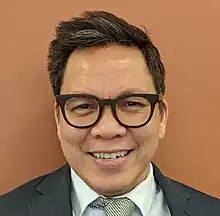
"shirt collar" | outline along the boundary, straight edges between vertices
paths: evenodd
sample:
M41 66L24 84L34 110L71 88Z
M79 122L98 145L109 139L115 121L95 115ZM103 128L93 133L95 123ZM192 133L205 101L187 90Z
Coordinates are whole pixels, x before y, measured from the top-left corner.
M100 196L99 194L98 194L89 187L75 172L71 167L71 176L73 184L72 197L71 196L72 202L72 206L75 213L75 215L82 215L88 205Z
M145 216L149 215L149 212L153 201L156 195L156 184L153 173L153 167L151 163L150 165L150 170L148 174L147 178L138 185L131 191L128 193L117 197L126 197L130 199L134 202L141 212L143 216ZM72 206L74 211L76 215L82 215L88 205L100 196L99 194L98 194L94 191L78 176L72 168L71 169L71 176L73 184L72 199Z
M119 197L127 197L134 202L141 212L143 216L148 216L151 208L152 203L156 196L156 184L153 173L153 167L151 163L150 165L150 169L148 175L144 181L143 181L138 185L131 191L128 193L121 196Z

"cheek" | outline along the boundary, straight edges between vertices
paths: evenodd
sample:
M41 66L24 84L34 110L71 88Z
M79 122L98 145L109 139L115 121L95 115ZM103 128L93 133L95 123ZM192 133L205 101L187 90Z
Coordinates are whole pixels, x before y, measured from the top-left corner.
M160 127L159 122L154 121L149 123L145 126L140 128L134 129L131 132L137 144L142 145L147 145L147 143L151 144L150 143L156 140L159 140L159 129Z
M88 133L87 130L82 129L78 129L70 126L65 123L66 122L61 122L60 125L60 137L61 145L66 148L81 148L86 138Z
M131 131L132 136L139 150L139 154L140 158L143 158L143 160L151 160L153 157L158 147L159 143L159 124L155 123L157 122L152 122L148 124L148 125L141 128L138 128Z
M87 136L88 133L87 130L82 129L78 129L70 126L66 124L60 124L60 140L62 151L68 163L73 167L80 167L81 165L81 159L84 155L85 154L83 150Z

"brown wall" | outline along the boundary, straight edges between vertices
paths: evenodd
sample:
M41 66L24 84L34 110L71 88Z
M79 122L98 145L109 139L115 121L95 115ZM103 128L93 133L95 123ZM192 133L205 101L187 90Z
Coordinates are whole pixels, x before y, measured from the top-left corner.
M22 0L18 1L10 0L0 0L0 74L0 99L1 103L0 110L0 193L6 192L36 176L50 171L60 166L64 161L59 146L54 125L52 110L53 96L47 79L46 62L47 46L52 37L54 27L58 20L68 18L77 14L86 9L105 9L120 15L138 25L144 24L150 31L156 44L160 49L167 68L167 97L170 107L170 117L166 139L162 143L155 160L167 175L213 195L220 197L220 174L219 170L220 134L219 130L220 114L220 98L219 94L220 72L219 47L220 29L219 25L220 15L220 0L188 0L182 1L172 0L160 1L146 0L132 1L116 0L102 1L96 0L83 2L70 0L63 1L43 0Z

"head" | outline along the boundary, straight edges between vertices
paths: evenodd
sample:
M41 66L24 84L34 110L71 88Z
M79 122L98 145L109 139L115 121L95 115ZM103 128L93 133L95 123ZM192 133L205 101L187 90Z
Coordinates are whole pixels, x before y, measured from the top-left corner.
M159 144L159 140L164 138L168 113L168 106L163 97L165 90L164 78L165 71L159 52L152 42L146 31L136 27L110 13L102 11L90 11L69 20L60 22L56 30L56 35L49 48L49 61L48 68L54 94L57 98L54 108L57 132L65 158L78 175L95 191L106 196L117 196L130 191L137 185L146 178L149 170L149 164L155 154Z

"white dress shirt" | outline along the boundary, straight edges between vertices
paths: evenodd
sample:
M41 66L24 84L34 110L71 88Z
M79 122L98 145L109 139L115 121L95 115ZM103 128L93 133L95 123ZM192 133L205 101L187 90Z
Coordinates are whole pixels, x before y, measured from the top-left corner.
M138 185L131 191L128 193L117 197L127 197L135 203L135 208L132 216L171 216L170 212L164 198L162 190L157 186L154 178L153 171L153 167L150 163L150 171L146 179ZM76 174L71 167L71 175L73 186L71 195L73 211L73 216L105 216L104 210L99 209L94 209L87 206L100 196L94 191Z

